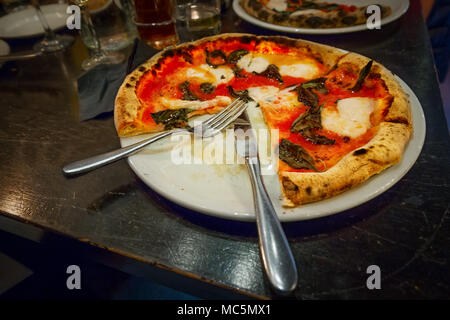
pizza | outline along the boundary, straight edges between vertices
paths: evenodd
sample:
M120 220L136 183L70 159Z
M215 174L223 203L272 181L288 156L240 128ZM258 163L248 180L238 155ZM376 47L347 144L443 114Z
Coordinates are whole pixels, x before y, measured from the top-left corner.
M257 36L246 34L224 34L176 46L158 53L127 76L117 94L114 115L117 132L121 137L172 129L186 126L189 118L202 114L215 113L221 110L237 97L254 101L268 128L278 130L279 138L277 146L279 162L278 171L285 206L294 206L331 197L352 188L399 161L413 132L409 99L392 73L380 64L366 57L328 46L307 41L278 36Z
M367 6L359 7L352 5L348 5L326 2L298 0L240 0L241 7L250 15L262 21L273 24L291 27L302 28L334 28L365 24L368 17ZM384 18L390 14L391 10L389 6L378 5L380 8L381 17Z

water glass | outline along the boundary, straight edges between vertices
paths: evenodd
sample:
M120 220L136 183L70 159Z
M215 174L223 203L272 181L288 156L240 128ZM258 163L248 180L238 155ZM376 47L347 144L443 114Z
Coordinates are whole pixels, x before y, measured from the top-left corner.
M215 35L221 32L221 20L220 13L221 5L220 0L176 0L176 20L177 32L181 42L192 41L203 37Z
M130 45L133 41L137 34L136 30L131 20L129 11L131 6L130 1L132 0L89 0L85 1L81 1L86 3L95 32L100 42L102 49L106 51L115 51L123 49ZM82 20L81 37L86 46L91 49L95 49L96 43L94 38L84 20Z

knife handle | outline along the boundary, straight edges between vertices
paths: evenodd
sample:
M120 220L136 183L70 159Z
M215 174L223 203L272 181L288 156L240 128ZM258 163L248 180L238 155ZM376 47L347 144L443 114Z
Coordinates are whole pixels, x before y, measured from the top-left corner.
M259 239L259 244L262 256L263 264L270 282L276 291L281 294L289 294L296 288L298 277L295 261L290 247L275 210L268 195L262 180L259 161L257 157L246 158L246 165L248 169L252 186Z

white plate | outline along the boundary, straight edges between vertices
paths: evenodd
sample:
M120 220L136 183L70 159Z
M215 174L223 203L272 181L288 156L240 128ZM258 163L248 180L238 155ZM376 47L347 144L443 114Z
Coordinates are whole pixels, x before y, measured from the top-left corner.
M368 30L365 24L353 26L337 28L318 29L308 28L299 28L277 25L262 21L248 14L240 5L238 0L234 0L233 4L233 8L237 15L248 22L261 27L277 31L283 32L305 34L328 34L345 33ZM381 20L381 25L384 25L393 21L401 17L409 9L409 0L385 0L379 2L383 5L391 7L392 11L390 15ZM348 5L363 6L378 3L372 0L334 0L329 2Z
M167 138L153 144L139 153L128 158L129 165L136 174L151 188L161 195L182 206L205 214L233 220L251 221L255 220L251 185L244 165L174 164L171 160L171 149L177 143ZM397 77L404 90L410 97L414 130L414 134L406 148L401 162L387 169L358 186L335 197L290 209L282 208L280 200L280 187L277 175L264 175L264 181L270 197L281 221L285 222L312 219L337 213L359 205L379 195L390 188L406 174L416 161L420 153L424 142L426 130L424 114L419 101L413 92L401 79ZM121 139L121 145L126 146L146 138L151 135L140 136Z
M0 38L23 38L36 36L44 34L44 30L39 20L35 8L26 8L26 9L6 15L0 18ZM68 5L66 4L53 4L49 5L40 6L50 26L54 31L66 26L66 22L68 15L66 12Z

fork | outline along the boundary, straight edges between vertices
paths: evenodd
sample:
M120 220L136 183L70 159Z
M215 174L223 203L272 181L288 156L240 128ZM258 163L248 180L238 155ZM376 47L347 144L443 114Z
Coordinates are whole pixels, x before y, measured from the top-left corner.
M190 132L203 138L211 137L217 134L237 119L247 107L247 103L241 99L237 98L220 112L207 120L190 128L179 128L172 130L163 132L129 146L74 162L63 167L62 171L67 175L74 175L84 173L93 170L121 159L128 156L153 143L175 133L184 132Z

